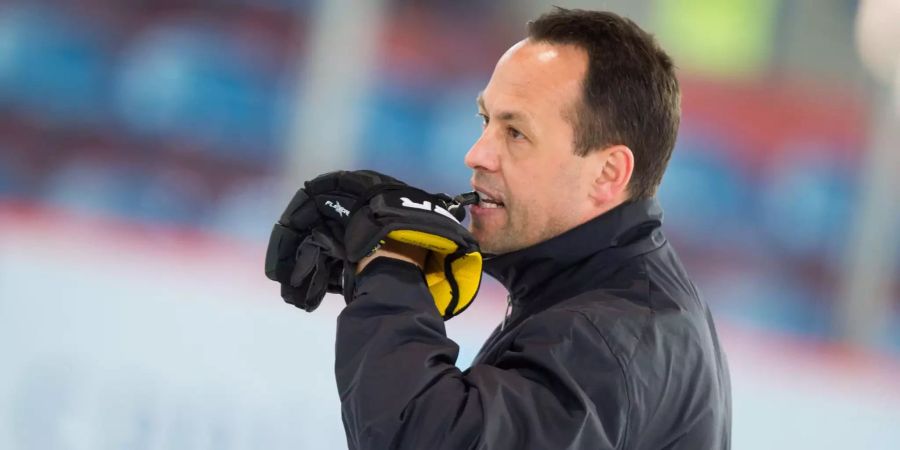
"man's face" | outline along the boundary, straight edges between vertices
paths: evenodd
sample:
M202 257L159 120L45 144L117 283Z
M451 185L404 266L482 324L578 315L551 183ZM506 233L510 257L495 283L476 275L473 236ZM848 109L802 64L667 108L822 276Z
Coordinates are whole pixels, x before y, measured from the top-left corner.
M473 170L472 187L482 195L503 205L482 202L471 207L471 231L486 253L501 254L524 248L553 237L587 220L590 180L583 169L582 158L574 154L572 117L573 107L580 101L582 81L587 68L587 57L584 51L574 46L543 43L524 40L510 48L500 59L487 86L479 96L478 107L484 123L483 133L466 155L465 162Z

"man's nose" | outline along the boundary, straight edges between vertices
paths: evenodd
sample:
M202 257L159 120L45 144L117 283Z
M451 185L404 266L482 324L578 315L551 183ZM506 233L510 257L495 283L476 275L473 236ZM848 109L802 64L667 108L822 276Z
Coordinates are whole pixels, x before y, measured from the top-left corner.
M481 170L491 172L498 170L499 166L499 159L495 147L488 137L488 133L484 132L481 136L472 146L467 153L464 160L466 165L473 170Z

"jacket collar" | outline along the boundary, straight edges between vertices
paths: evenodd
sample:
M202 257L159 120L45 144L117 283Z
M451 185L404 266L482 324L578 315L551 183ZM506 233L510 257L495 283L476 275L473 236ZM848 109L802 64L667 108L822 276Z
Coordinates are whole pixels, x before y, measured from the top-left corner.
M624 203L611 210L557 236L529 247L501 255L486 255L483 270L504 285L510 294L514 305L527 303L536 298L549 296L564 298L593 288L592 282L600 281L596 270L616 267L624 260L662 245L665 241L660 229L662 221L662 209L655 198Z

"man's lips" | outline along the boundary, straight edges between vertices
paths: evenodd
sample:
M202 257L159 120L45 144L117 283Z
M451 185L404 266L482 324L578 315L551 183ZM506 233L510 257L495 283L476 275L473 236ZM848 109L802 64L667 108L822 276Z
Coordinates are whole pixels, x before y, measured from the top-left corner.
M471 205L469 211L473 218L485 218L506 212L506 208L502 206L492 205L489 203L478 203L480 204Z
M476 206L484 208L502 208L504 205L504 203L501 196L497 194L482 188L473 184L473 189L478 193L479 197L479 201Z
M498 213L506 209L504 203L492 199L486 195L479 193L480 199L478 203L471 206L470 211L474 217L483 217L494 213Z

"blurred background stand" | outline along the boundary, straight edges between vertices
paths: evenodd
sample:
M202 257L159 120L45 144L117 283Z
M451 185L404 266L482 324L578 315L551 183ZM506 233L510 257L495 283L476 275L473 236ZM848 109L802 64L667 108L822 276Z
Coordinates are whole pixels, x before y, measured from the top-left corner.
M889 244L896 242L900 223L900 122L900 2L887 0L871 0L861 3L856 22L857 45L869 71L883 83L885 95L874 106L873 138L864 157L861 180L861 196L848 243L848 255L838 316L842 318L842 331L847 341L861 346L876 345L888 335L893 307L892 287L900 270L895 246Z
M286 164L282 165L287 191L292 193L304 181L326 172L352 169L357 158L355 154L364 118L363 110L366 93L371 89L379 39L382 33L383 16L386 12L385 0L360 1L352 0L319 1L312 11L312 26L309 31L306 57L297 59L301 64L297 71L304 74L300 79L301 86L294 90L293 114L288 134Z

